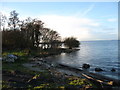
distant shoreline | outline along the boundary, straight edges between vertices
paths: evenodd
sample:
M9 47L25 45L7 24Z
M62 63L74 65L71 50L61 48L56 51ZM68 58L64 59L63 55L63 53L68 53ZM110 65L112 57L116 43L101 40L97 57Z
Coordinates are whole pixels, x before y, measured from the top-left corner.
M79 41L82 42L86 42L97 41L120 41L120 40L87 40L85 41Z

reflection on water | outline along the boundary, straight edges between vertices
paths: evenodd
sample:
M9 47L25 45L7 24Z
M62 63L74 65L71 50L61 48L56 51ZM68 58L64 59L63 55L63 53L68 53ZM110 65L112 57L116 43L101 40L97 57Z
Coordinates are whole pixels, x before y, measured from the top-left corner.
M91 65L90 71L93 71L95 67L99 67L104 69L105 71L106 72L101 72L105 75L109 76L114 75L114 77L118 75L118 41L112 40L114 41L110 40L112 41L85 41L81 42L81 46L79 51L73 52L69 54L62 53L62 54L52 58L59 63L63 63L71 66L78 67L78 68L82 66L83 63L87 63ZM117 71L113 73L113 71L111 74L111 68L115 68Z

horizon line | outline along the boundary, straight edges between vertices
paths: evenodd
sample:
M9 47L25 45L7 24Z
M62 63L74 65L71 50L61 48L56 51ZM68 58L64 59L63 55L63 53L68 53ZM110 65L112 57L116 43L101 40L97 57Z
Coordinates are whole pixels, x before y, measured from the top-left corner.
M111 40L78 40L81 41L119 41L119 39L113 39Z

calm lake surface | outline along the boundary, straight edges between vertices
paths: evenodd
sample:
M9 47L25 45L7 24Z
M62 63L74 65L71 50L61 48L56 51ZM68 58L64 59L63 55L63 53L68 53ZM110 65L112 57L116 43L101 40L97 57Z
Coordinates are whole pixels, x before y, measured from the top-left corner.
M73 52L69 54L62 53L61 55L56 56L52 57L56 62L65 64L71 66L79 68L83 65L81 64L87 63L91 65L90 69L88 70L91 72L97 73L110 77L114 78L119 79L118 76L119 74L120 76L120 69L118 69L118 67L120 68L120 64L119 60L120 60L118 56L118 41L116 40L111 40L107 41L108 40L104 41L81 41L80 50L75 52ZM104 70L106 71L100 72L96 72L94 71L95 67L99 67L103 69ZM114 68L116 69L116 72L111 72L111 69Z

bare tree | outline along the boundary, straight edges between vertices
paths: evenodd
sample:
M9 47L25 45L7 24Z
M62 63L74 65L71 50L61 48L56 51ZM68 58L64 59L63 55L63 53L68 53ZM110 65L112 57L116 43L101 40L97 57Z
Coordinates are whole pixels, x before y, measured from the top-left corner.
M41 33L42 28L43 30L43 25L44 23L40 20L28 18L29 19L25 19L27 20L22 21L20 26L21 28L21 32L23 32L25 37L28 44L32 44L31 45L33 48L36 44L37 48L39 45Z
M0 14L0 24L1 30L4 30L5 29L5 25L7 18L6 16L1 13Z
M13 28L14 31L17 29L19 21L18 15L20 15L14 10L10 12L10 16L8 24L9 27Z

